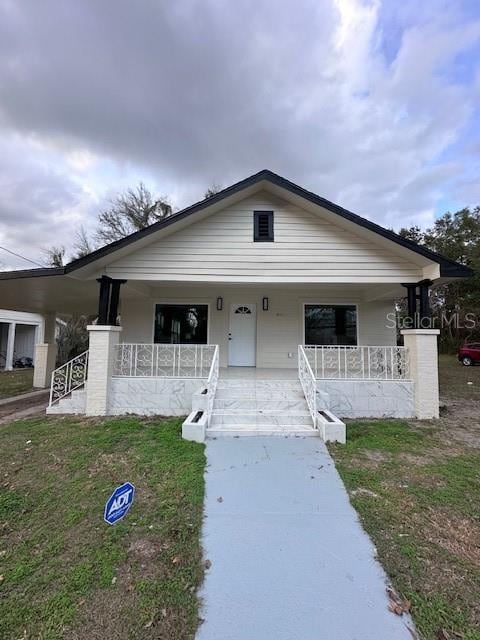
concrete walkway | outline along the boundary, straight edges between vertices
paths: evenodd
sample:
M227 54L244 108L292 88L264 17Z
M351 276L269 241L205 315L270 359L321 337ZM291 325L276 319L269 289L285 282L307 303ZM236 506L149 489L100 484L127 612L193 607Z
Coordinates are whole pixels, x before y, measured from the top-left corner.
M206 512L203 533L204 556L212 562L200 594L203 600L202 617L204 621L197 634L197 640L413 640L407 626L414 627L408 616L399 617L389 612L386 591L386 577L375 557L375 549L362 529L324 444L320 439L272 437L228 438L207 441Z
M26 418L41 412L45 412L49 399L49 390L42 390L18 395L0 401L0 425L7 424L16 420Z

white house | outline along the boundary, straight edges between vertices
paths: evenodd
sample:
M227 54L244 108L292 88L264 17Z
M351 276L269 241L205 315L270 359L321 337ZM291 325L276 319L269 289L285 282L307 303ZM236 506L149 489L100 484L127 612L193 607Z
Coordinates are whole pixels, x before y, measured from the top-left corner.
M0 294L6 305L43 314L46 319L45 341L37 346L36 385L48 387L55 360L52 320L56 314L98 313L98 322L90 328L90 350L54 372L50 412L81 412L91 415L139 414L190 415L184 426L185 436L200 439L209 434L297 433L341 437L341 417L403 417L434 418L438 415L437 332L429 327L428 291L431 284L468 276L471 270L413 243L310 192L269 171L264 170L135 234L102 248L61 268L41 269L0 274ZM406 296L413 327L404 331L404 346L397 346L393 301Z

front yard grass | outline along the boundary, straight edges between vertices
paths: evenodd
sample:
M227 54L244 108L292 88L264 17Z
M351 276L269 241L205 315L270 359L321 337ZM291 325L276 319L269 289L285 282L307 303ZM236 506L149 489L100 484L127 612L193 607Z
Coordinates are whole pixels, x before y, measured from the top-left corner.
M330 451L364 527L376 545L379 558L396 588L405 599L411 602L411 611L421 638L428 640L480 640L480 404L479 400L480 367L462 368L453 357L441 357L441 396L445 406L441 420L420 422L387 420L351 421L347 427L347 445L330 445Z
M205 459L202 445L181 440L181 419L144 419L136 417L100 420L73 418L46 418L42 417L0 426L0 639L40 638L44 640L105 638L112 639L192 639L198 623L197 588L204 577L199 541L204 491L203 475ZM135 502L124 520L111 527L103 521L103 510L106 500L115 487L126 481L132 482L136 488Z
M11 371L0 371L0 399L18 395L33 390L33 368L26 368L24 369L19 369Z

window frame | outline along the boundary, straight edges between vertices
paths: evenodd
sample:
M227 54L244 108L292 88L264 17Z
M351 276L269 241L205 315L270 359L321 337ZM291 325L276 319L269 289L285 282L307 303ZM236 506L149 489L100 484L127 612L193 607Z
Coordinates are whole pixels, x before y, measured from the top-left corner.
M191 306L200 305L207 306L207 341L204 345L210 345L211 310L212 304L210 301L200 300L187 300L183 299L179 300L171 299L160 299L153 302L151 333L151 344L186 344L184 343L155 343L155 333L156 311L156 305L175 305L177 306L182 305ZM189 344L204 344L202 343L186 343Z
M361 346L359 338L360 334L359 307L359 303L349 302L325 301L308 301L302 303L302 316L301 320L302 324L302 342L303 346L313 346L350 347ZM355 337L356 343L355 345L307 345L305 341L306 334L305 317L306 306L316 306L346 306L355 308L356 318L356 333Z
M254 242L274 242L274 210L254 210L253 239ZM259 223L260 215L268 215L268 237L260 237L259 232Z

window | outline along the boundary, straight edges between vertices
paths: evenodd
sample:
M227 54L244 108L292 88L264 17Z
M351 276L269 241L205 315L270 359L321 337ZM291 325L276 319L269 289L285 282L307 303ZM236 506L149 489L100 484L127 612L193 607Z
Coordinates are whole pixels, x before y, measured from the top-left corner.
M357 345L357 328L356 307L353 305L319 305L307 304L305 307L305 345Z
M157 304L155 310L154 343L193 344L207 344L208 309L208 305L204 304Z
M254 242L274 242L273 211L254 211Z

